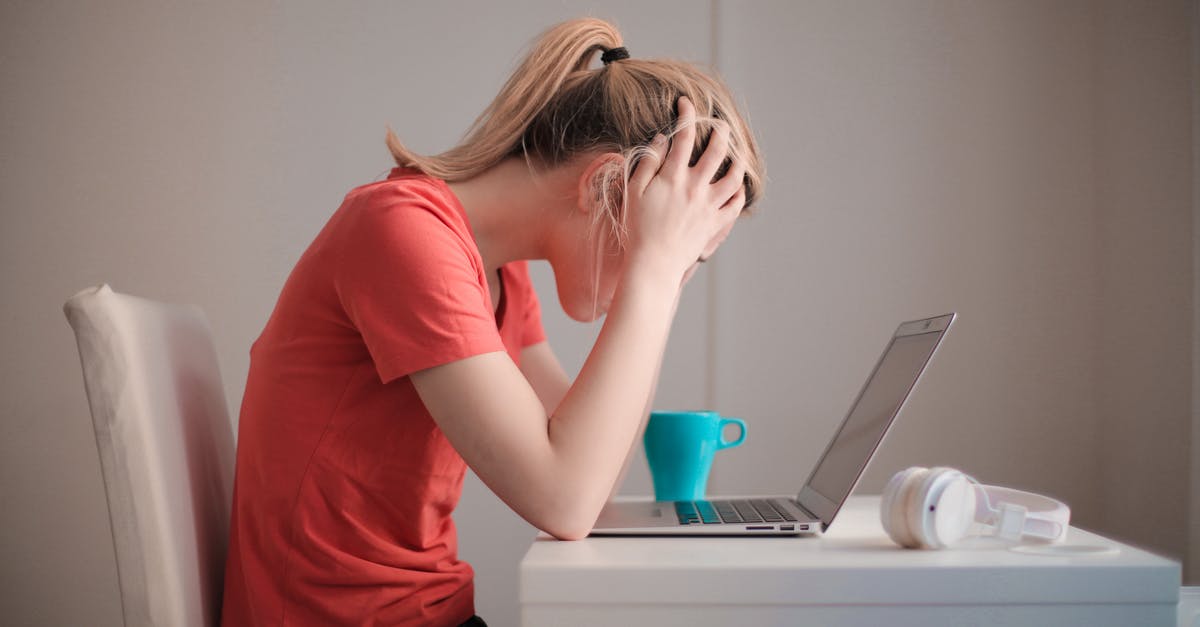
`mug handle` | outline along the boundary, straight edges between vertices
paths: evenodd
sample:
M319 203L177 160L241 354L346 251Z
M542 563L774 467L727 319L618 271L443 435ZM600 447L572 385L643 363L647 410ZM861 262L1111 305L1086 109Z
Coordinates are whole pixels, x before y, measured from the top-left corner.
M719 423L719 433L720 435L718 443L717 450L738 446L743 443L746 437L746 424L742 419L734 418L722 418ZM729 424L735 424L739 426L740 430L740 435L736 440L729 442L724 442L724 428Z

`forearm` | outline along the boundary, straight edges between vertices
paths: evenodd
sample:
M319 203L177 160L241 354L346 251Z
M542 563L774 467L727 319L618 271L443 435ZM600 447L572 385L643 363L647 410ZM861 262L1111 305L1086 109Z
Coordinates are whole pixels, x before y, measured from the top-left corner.
M678 293L678 278L671 282L651 272L634 269L623 276L600 334L581 371L549 423L549 438L559 475L559 487L570 497L580 525L590 525L606 500L633 445L652 394L668 335Z
M639 421L634 438L625 454L624 462L610 490L609 501L613 498L620 488L627 474L629 466L634 456L633 452L641 440L648 421L649 415L652 410L661 373L661 368L665 355L665 351L659 356L652 379L652 386L644 408L639 417ZM677 311L681 292L677 292L672 308L671 319L673 320Z

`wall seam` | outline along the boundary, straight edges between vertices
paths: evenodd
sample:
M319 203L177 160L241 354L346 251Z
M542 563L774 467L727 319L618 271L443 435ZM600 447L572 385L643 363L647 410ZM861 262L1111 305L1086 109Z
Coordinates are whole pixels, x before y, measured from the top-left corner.
M1183 579L1191 585L1200 585L1200 99L1196 94L1196 89L1200 84L1200 0L1192 0L1191 38L1191 84L1192 132L1192 181L1193 281L1192 302L1193 325L1192 332L1192 386L1191 403L1192 423L1190 447L1191 468L1189 489L1190 499L1190 537L1185 539L1189 546L1185 554L1186 567Z
M719 280L717 275L721 263L719 254L707 266L705 273L706 294L705 311L705 336L704 409L711 411L719 411L717 387L718 375L718 331L719 325L718 306ZM714 74L719 73L720 63L719 47L720 0L709 0L709 71ZM714 467L710 472L709 484L713 490L717 490L720 483L720 471Z
M706 349L705 364L704 400L706 409L713 410L717 409L717 358L718 316L717 308L719 301L717 297L719 286L717 270L720 259L716 258L706 271L706 296L705 345ZM719 0L710 0L709 65L712 72L717 73L720 67L719 26Z
M1103 18L1101 6L1093 5L1091 9L1090 65L1091 115L1091 127L1089 152L1091 156L1090 199L1094 218L1092 249L1093 266L1096 270L1091 277L1095 306L1092 313L1091 328L1093 335L1090 364L1091 405L1094 409L1092 426L1094 441L1091 458L1092 475L1098 479L1090 485L1089 502L1097 504L1094 514L1096 527L1105 530L1109 525L1108 509L1102 505L1104 488L1109 483L1105 461L1107 457L1108 423L1103 383L1105 378L1103 342L1107 317L1104 307L1105 300L1107 264L1102 253L1107 235L1104 226L1106 212L1102 199L1104 195L1102 177L1104 166L1104 143L1101 138L1106 108L1104 98L1105 77L1101 67Z

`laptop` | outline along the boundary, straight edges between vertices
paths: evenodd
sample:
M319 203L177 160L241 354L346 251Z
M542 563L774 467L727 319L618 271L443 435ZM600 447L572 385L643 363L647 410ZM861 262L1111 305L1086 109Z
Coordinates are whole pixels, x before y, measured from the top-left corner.
M712 497L701 501L609 502L601 512L590 535L706 535L767 536L816 534L826 531L855 486L956 316L951 313L926 319L904 322L899 325L842 423L804 485L795 496L771 496L731 499Z

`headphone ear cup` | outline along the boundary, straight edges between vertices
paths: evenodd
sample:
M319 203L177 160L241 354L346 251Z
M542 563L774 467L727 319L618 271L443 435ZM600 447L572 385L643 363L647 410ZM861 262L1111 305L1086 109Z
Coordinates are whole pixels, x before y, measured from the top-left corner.
M940 542L946 546L951 546L966 536L975 520L976 508L976 495L974 487L964 474L958 473L957 477L946 487L938 499L933 526Z
M890 480L884 494L881 510L881 520L885 530L893 541L906 548L918 548L920 544L909 522L909 504L913 491L929 471L925 467L914 466L898 473Z
M931 539L927 532L926 517L927 501L929 497L930 489L937 480L944 476L946 468L942 467L934 467L921 474L908 494L904 507L905 519L916 547L926 549L936 547L936 538Z
M975 496L973 488L964 474L952 468L936 468L923 480L913 504L914 510L910 513L914 515L915 536L927 548L945 548L960 540L965 535L974 519L975 509Z

